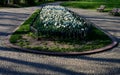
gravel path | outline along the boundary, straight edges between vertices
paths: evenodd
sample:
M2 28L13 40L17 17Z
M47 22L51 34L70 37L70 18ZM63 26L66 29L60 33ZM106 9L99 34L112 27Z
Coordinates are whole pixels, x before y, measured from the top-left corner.
M54 56L50 56L37 54L29 53L13 49L6 47L3 44L4 39L5 41L6 36L10 35L13 30L17 27L25 20L26 20L29 15L36 9L41 8L39 7L32 7L30 8L21 8L17 9L13 8L9 9L0 9L0 75L74 75L72 74L79 75L119 75L120 73L120 45L117 47L111 50L104 52L96 54L80 56L66 56L62 57ZM91 10L76 9L70 8L72 10L85 17L90 20L103 29L107 31L118 38L118 41L120 41L120 17L114 17L110 16L106 13L99 13L95 11Z

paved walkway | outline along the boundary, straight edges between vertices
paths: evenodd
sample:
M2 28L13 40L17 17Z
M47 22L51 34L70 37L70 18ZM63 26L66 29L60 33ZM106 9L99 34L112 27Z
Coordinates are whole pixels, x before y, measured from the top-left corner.
M29 8L21 8L17 9L13 8L9 9L0 9L0 75L54 75L78 75L116 75L120 74L120 45L117 47L111 50L104 52L96 54L80 56L66 56L62 57L54 56L50 56L38 54L29 53L13 49L6 47L3 44L4 39L5 41L6 36L10 35L13 30L20 25L23 21L27 19L27 18L34 10L40 8L38 7L33 7ZM118 38L118 41L120 41L120 17L116 17L108 16L108 14L104 13L99 13L95 11L91 10L75 9L71 8L71 9L90 20L103 29L107 31L112 34Z

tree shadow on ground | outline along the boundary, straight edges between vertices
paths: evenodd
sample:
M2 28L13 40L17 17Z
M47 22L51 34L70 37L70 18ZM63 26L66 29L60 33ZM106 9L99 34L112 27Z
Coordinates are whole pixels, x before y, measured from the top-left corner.
M111 67L111 65L110 65L112 63L112 64L120 64L120 59L117 58L99 58L99 57L91 57L86 55L83 55L83 56L64 56L64 58L68 58L68 59L71 59L72 58L72 59L80 59L80 60L85 60L87 62L87 61L90 61L94 63L92 65L94 64L95 65L97 66L100 65L102 67L104 65L106 66L101 69L106 70L105 72L102 72L100 74L97 74L97 75L111 75L112 74L112 75L118 75L120 73L119 71L120 69L119 66L116 66L116 65L114 67ZM93 75L91 74L91 75ZM110 63L110 64L109 63ZM97 64L97 65L96 64ZM98 73L99 73L99 72Z
M0 24L0 26L7 27L8 26L9 27L14 26L16 25L10 24Z
M69 70L65 69L61 67L55 66L51 64L51 65L40 63L30 62L22 60L15 59L6 57L0 56L0 61L4 61L18 64L28 66L35 68L42 69L46 69L50 71L62 73L68 75L74 75L72 74L79 75L86 75L83 73L79 73ZM101 62L106 63L110 63L119 64L120 63L120 59L110 58L104 58L90 57L86 55L87 56L83 55L85 56L81 56L77 55L79 56L62 56L62 57L70 59L73 58L83 60L90 61ZM21 73L26 74L30 74L31 75L32 73L23 72L19 71L18 73L18 71L14 71L9 69L4 68L0 68L0 72L1 74L5 74L9 73L14 75L19 74L23 74ZM118 74L119 72L119 70L120 68L116 67L114 69L110 68L106 69L109 71L106 73L110 73L109 72L114 74ZM0 50L3 51L9 51L18 52L22 52L22 51L18 50L16 50L9 48L4 47L0 47ZM25 52L23 51L24 52L22 53L27 53Z
M108 69L108 74L102 74L105 75L119 75L120 74L119 70L120 72L120 68L118 67L114 68L106 68L107 71Z
M28 53L28 52L17 49L16 49L5 47L1 46L3 47L0 46L0 51L6 51L15 52L24 53Z
M0 32L0 36L3 36L1 37L11 35L13 33L7 32Z
M86 75L84 73L80 73L72 71L73 70L68 70L64 68L57 66L50 64L52 65L48 64L40 63L30 62L22 60L15 59L11 58L5 57L0 56L0 61L4 61L14 63L21 65L23 65L31 67L40 69L44 69L54 72L56 72L68 75L75 75L73 74L78 75ZM14 75L19 74L23 74L21 73L26 74L31 74L29 75L33 74L31 73L32 74L18 71L12 71L9 69L4 68L0 68L1 75L2 74L9 74L10 71L10 74L16 74Z
M66 56L66 58L75 58L79 59L92 61L105 62L116 63L120 63L120 59L110 58L99 58L95 57L83 56Z
M0 17L0 20L6 20L17 21L25 21L20 18L6 18L2 17L1 19ZM0 25L1 25L1 24L0 23Z
M80 16L90 19L88 18L93 19L100 19L104 21L105 20L113 20L111 22L118 20L120 20L120 17L114 16L103 16L105 15L99 16L100 15L96 16L98 15L91 16L87 15L80 15Z
M38 74L27 72L23 72L11 70L10 68L8 69L9 68L4 68L0 67L0 74L7 75L38 75Z
M16 22L20 21L18 22L23 22L30 14L25 13L21 13L9 12L4 12L0 11L0 20L8 21L8 20L14 23L14 22L18 21ZM6 23L8 22L3 22ZM1 25L1 24L0 23L0 25ZM3 25L2 24L2 26L3 26Z
M27 18L25 17L31 15L23 12L24 13L20 13L10 12L4 12L0 11L0 17L8 16L10 16L8 17L13 16L13 18L16 17L23 18Z

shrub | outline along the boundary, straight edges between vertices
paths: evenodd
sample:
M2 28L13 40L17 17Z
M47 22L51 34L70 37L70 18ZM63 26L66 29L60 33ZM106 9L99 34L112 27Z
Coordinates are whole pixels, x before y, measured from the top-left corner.
M37 17L41 17L36 19L33 27L35 27L38 31L39 33L37 34L44 34L42 35L46 34L50 36L54 36L74 38L84 38L86 36L89 29L89 26L86 21L74 13L65 8L61 6L47 6L43 7L41 11L39 16Z

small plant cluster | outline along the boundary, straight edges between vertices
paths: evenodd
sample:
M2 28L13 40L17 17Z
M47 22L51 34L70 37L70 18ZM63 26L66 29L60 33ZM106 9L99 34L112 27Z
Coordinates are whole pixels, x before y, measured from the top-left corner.
M120 8L113 8L111 12L110 10L110 14L116 16L120 16Z
M37 25L34 24L34 26L37 30L38 29L39 34L46 34L52 36L50 35L54 36L65 37L69 38L67 37L76 38L85 38L87 34L90 27L90 25L88 25L88 22L84 20L84 19L72 12L71 12L67 9L61 6L57 6L47 5L49 6L44 6L41 10L39 18L39 23L37 18L36 22L37 21L36 23Z

